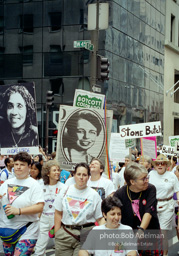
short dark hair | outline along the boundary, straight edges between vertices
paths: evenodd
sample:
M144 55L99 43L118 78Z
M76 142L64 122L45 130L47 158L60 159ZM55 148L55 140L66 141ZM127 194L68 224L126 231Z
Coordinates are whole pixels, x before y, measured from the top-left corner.
M88 164L83 162L79 163L75 166L75 168L73 174L76 174L77 170L79 167L83 167L87 169L88 176L90 176L90 169Z
M4 161L5 166L7 167L7 163L10 163L10 158L8 156Z
M91 159L90 164L94 161L98 161L100 164L100 169L104 170L103 171L103 172L99 173L102 175L102 174L104 171L105 168L102 162L99 158L92 158L92 161Z
M31 163L31 156L26 152L21 152L17 154L14 156L14 162L17 161L26 162L29 166Z
M102 213L106 214L105 215L111 210L115 207L117 207L121 209L123 205L122 204L121 202L117 197L113 196L114 197L109 196L103 200L101 205L101 209Z
M42 177L45 185L49 184L50 180L48 175L49 175L51 167L56 166L58 166L60 170L60 166L59 163L55 160L49 160L51 161L47 161L44 165L43 163L42 172ZM60 174L59 177L60 179Z
M42 169L42 164L41 166L40 162L36 162L32 161L31 166L31 168L34 164L35 166L39 171L38 175L37 175L36 179L41 179L42 175L41 173Z
M72 134L76 128L78 120L83 119L87 120L88 121L95 127L96 127L97 131L97 137L100 133L102 128L102 125L99 120L95 114L95 113L90 110L80 110L76 112L69 118L69 119L66 124L66 128L67 128L69 134L69 131L72 131Z

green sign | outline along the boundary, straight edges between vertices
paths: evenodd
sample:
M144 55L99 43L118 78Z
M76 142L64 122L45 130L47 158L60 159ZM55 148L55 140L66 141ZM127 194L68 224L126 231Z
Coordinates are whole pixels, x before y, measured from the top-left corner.
M92 51L93 51L94 47L94 45L89 43L85 43L85 49Z
M135 146L135 139L126 139L125 142L126 148L130 148Z
M170 140L170 143L171 147L175 147L175 143L176 145L178 141L179 143L179 138L174 138Z
M79 40L81 41L76 41L72 42L74 43L74 48L84 48L87 42L89 45L91 42L91 40Z
M87 108L91 108L102 109L102 100L96 97L91 97L87 95L81 95L79 94L76 98L75 106L80 107Z

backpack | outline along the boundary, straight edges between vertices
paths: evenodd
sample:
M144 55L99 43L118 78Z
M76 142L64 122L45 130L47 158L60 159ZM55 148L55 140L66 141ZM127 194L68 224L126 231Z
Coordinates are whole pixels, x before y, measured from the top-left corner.
M5 168L1 170L0 173L0 181L1 179L1 175L4 171L6 174L8 180L9 174L6 168Z

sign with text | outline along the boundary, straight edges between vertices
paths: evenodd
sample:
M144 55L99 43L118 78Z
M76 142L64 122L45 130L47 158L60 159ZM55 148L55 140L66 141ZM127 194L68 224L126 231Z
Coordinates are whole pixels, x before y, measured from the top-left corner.
M172 147L167 145L163 145L162 150L161 154L162 153L163 154L170 155L174 155L175 153L175 147Z
M60 167L66 170L73 170L76 164L81 162L85 162L89 165L93 158L99 158L103 163L105 162L106 152L105 148L106 142L106 130L107 132L108 143L109 143L112 123L113 111L107 109L106 120L104 114L104 110L98 110L91 108L80 108L69 106L61 105L59 113L59 121L57 143L57 153L56 160L60 163Z
M121 138L123 139L136 138L147 137L156 136L160 136L162 135L161 130L162 132L161 126L161 122L159 121L156 122L144 123L129 125L119 126L119 133Z
M76 89L75 92L73 104L74 107L88 108L103 109L104 103L104 101L105 95L99 94L97 94L90 92L84 90Z
M175 147L177 141L179 144L179 135L174 135L176 136L170 136L169 138L169 142L170 146Z
M156 159L157 155L157 147L156 136L151 136L153 137L144 137L140 139L141 145L141 151L143 156L147 155L148 156L152 158L152 159Z
M76 48L85 48L86 44L86 43L91 44L91 40L82 40L78 41L74 41L73 43L73 47Z
M129 148L126 148L125 141L126 140L121 139L120 134L118 133L111 133L110 145L109 150L110 160L116 162L124 162L125 160L125 156L128 155L129 155Z
M136 140L134 139L126 139L125 142L126 148L131 148L136 146Z

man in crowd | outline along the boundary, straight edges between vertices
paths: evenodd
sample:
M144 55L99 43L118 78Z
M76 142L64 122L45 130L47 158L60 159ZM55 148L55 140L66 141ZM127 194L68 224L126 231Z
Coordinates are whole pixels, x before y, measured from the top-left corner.
M91 176L88 181L88 186L96 190L101 197L103 199L112 194L115 192L114 186L111 180L110 180L106 178L102 177L102 174L104 170L104 166L101 161L97 158L93 158L90 164L90 172Z
M0 176L0 180L2 184L5 180L15 177L14 172L14 161L12 157L7 157L4 162L6 167L3 169L2 170Z
M152 158L146 155L142 156L141 155L139 162L139 164L143 165L143 166L147 169L148 173L152 170L151 166L152 168L151 164L152 162Z
M125 183L124 174L125 169L130 162L130 156L128 155L126 156L125 157L125 165L124 166L119 173L119 182L121 188ZM131 157L131 161L133 161L134 163L135 159L135 157L132 153Z

